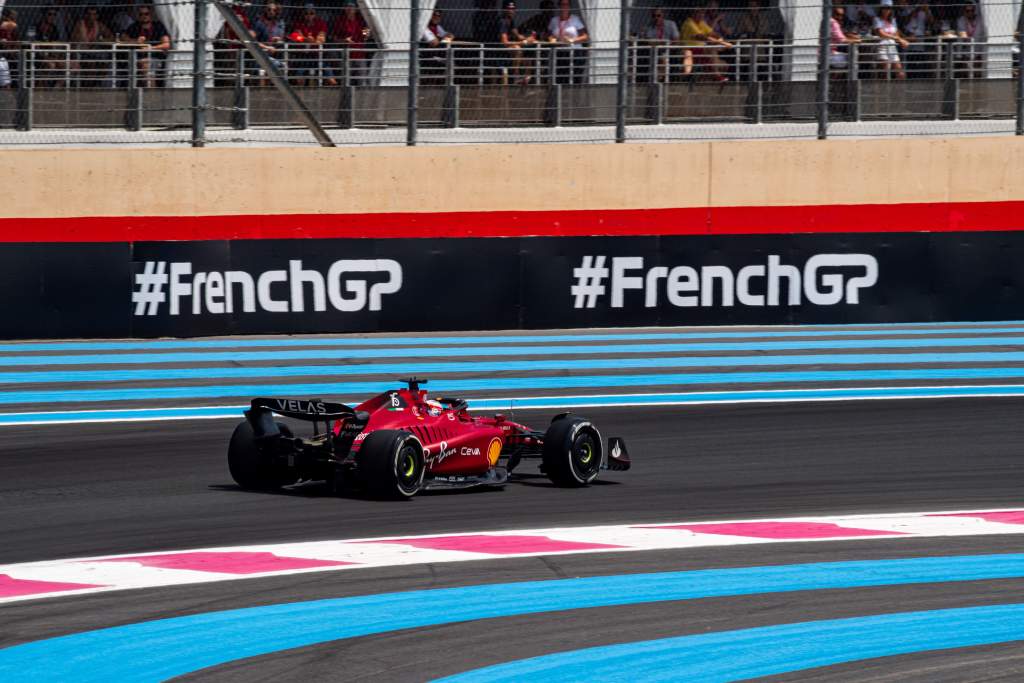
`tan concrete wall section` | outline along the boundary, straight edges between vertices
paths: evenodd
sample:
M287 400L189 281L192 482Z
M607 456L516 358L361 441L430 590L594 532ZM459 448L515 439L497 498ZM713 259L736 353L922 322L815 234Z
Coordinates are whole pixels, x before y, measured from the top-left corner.
M460 146L423 148L169 149L78 149L5 151L0 169L0 186L7 190L0 206L0 217L154 216L425 212L673 208L680 207L1024 200L1024 139L1001 137L991 138L706 142L641 145L554 145Z

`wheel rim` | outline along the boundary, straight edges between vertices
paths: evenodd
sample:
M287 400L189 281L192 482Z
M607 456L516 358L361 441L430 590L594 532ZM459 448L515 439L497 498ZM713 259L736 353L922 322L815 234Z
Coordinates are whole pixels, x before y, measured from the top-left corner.
M590 433L582 433L577 436L572 445L571 458L572 463L581 480L588 481L596 475L600 464L595 440Z
M396 472L399 486L405 491L415 490L418 486L420 477L421 470L417 450L414 445L408 444L402 447L398 454Z

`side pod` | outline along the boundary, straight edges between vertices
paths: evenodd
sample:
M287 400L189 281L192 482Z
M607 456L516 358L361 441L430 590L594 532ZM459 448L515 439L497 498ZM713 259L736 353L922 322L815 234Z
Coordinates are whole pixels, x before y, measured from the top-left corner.
M607 456L605 464L605 468L613 471L625 471L630 469L631 465L631 460L624 440L620 437L610 437L608 441Z

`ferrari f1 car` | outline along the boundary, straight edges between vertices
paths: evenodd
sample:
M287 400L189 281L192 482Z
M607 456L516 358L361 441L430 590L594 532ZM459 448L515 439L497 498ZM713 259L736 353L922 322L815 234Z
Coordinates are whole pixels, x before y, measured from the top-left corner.
M597 479L600 469L629 470L631 462L622 438L612 437L606 447L596 426L589 420L565 412L555 416L545 431L538 431L512 421L500 414L487 417L469 415L467 401L457 398L430 399L420 386L427 381L415 377L401 380L407 386L380 394L354 407L322 400L255 398L231 437L227 459L232 477L242 488L267 490L305 481L326 480L339 489L353 483L376 497L409 498L421 490L503 485L524 460L540 460L540 469L556 486L583 487ZM274 414L314 423L311 438L296 438L288 426L274 420Z

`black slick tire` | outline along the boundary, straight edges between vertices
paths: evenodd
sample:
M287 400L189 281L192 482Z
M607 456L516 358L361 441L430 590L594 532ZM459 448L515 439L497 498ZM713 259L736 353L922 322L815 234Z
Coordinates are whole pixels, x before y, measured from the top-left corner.
M380 430L371 433L362 443L356 457L358 476L366 492L375 498L392 499L408 499L415 495L422 487L426 468L422 444L411 433L399 430Z
M595 426L585 418L567 415L557 417L546 430L542 455L543 471L554 484L564 487L582 487L594 481L599 473L603 456L601 436Z
M246 421L242 421L234 430L228 447L228 463L231 476L240 487L251 490L273 490L295 482L296 478L286 466L275 463L271 457L257 446L252 426ZM285 425L277 423L282 436L290 438L292 434L290 429Z

